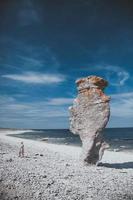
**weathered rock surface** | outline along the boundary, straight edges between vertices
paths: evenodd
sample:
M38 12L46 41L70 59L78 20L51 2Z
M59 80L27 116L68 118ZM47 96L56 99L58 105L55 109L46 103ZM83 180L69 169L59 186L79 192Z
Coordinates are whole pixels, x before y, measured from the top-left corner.
M107 81L99 77L95 76L89 76L85 78L82 78L76 81L78 92L77 98L73 101L73 106L69 108L70 112L70 130L75 134L79 134L80 137L82 141L83 149L83 153L82 157L84 161L88 163L95 164L97 161L99 157L99 150L103 141L103 135L102 131L103 129L106 125L109 119L110 114L110 110L109 103L110 97L106 96L103 91L104 91L104 88L108 85Z

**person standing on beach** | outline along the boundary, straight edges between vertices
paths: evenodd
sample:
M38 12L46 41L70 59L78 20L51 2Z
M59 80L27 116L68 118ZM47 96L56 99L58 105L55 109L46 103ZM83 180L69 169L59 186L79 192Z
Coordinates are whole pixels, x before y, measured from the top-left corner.
M19 152L19 157L24 157L24 143L22 141L21 144Z
M101 145L99 152L99 159L96 164L97 167L100 163L100 161L101 161L104 154L105 149L108 149L109 148L109 144L104 141Z

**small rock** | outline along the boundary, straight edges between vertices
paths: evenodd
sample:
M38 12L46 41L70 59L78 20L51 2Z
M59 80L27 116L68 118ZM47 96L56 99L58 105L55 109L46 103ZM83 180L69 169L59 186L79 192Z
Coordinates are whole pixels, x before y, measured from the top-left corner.
M43 154L40 154L40 156L43 156Z
M52 182L47 184L47 188L51 186L53 183L54 185L54 181L52 181Z
M17 195L13 198L15 199L18 199L19 197Z
M122 171L119 172L122 173L126 173L128 172Z
M12 162L14 160L11 158L6 160L8 162Z
M70 164L66 163L66 166L70 166Z
M67 189L66 192L66 194L68 194L73 191L71 189Z
M38 191L35 193L38 198L42 193L43 192Z

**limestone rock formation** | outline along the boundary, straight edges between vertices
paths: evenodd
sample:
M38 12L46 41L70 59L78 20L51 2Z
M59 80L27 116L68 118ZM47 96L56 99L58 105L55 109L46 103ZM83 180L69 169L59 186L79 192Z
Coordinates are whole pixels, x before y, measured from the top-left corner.
M77 98L74 100L73 105L72 107L69 107L70 115L70 129L74 134L78 134L80 137L82 142L83 150L82 157L85 163L86 162L91 164L95 164L98 161L99 157L99 150L103 141L103 135L102 131L103 129L106 125L109 119L110 114L110 110L109 103L110 97L106 96L103 91L104 91L104 88L108 85L107 81L99 77L95 76L89 76L85 78L82 78L76 81L78 92Z

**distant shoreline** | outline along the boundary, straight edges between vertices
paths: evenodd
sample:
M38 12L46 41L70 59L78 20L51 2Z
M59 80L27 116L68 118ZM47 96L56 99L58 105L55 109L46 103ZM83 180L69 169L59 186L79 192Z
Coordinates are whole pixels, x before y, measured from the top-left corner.
M82 144L78 135L74 135L67 129L43 129L39 130L31 129L20 129L22 130L16 129L0 129L0 133L2 130L8 134L9 135L13 137L21 139L21 140L26 139L34 141L40 141L44 143L52 144L69 146L69 147L73 146L80 147L82 146ZM133 153L133 133L132 135L133 129L131 128L132 129L128 129L124 128L126 129L106 129L104 135L105 139L110 145L110 151L116 151Z
M69 130L69 128L62 128L64 129L60 128L51 128L53 129L49 128L39 128L41 129L37 128L0 128L0 130ZM133 129L133 127L107 127L104 129L125 129L130 128L128 129Z

